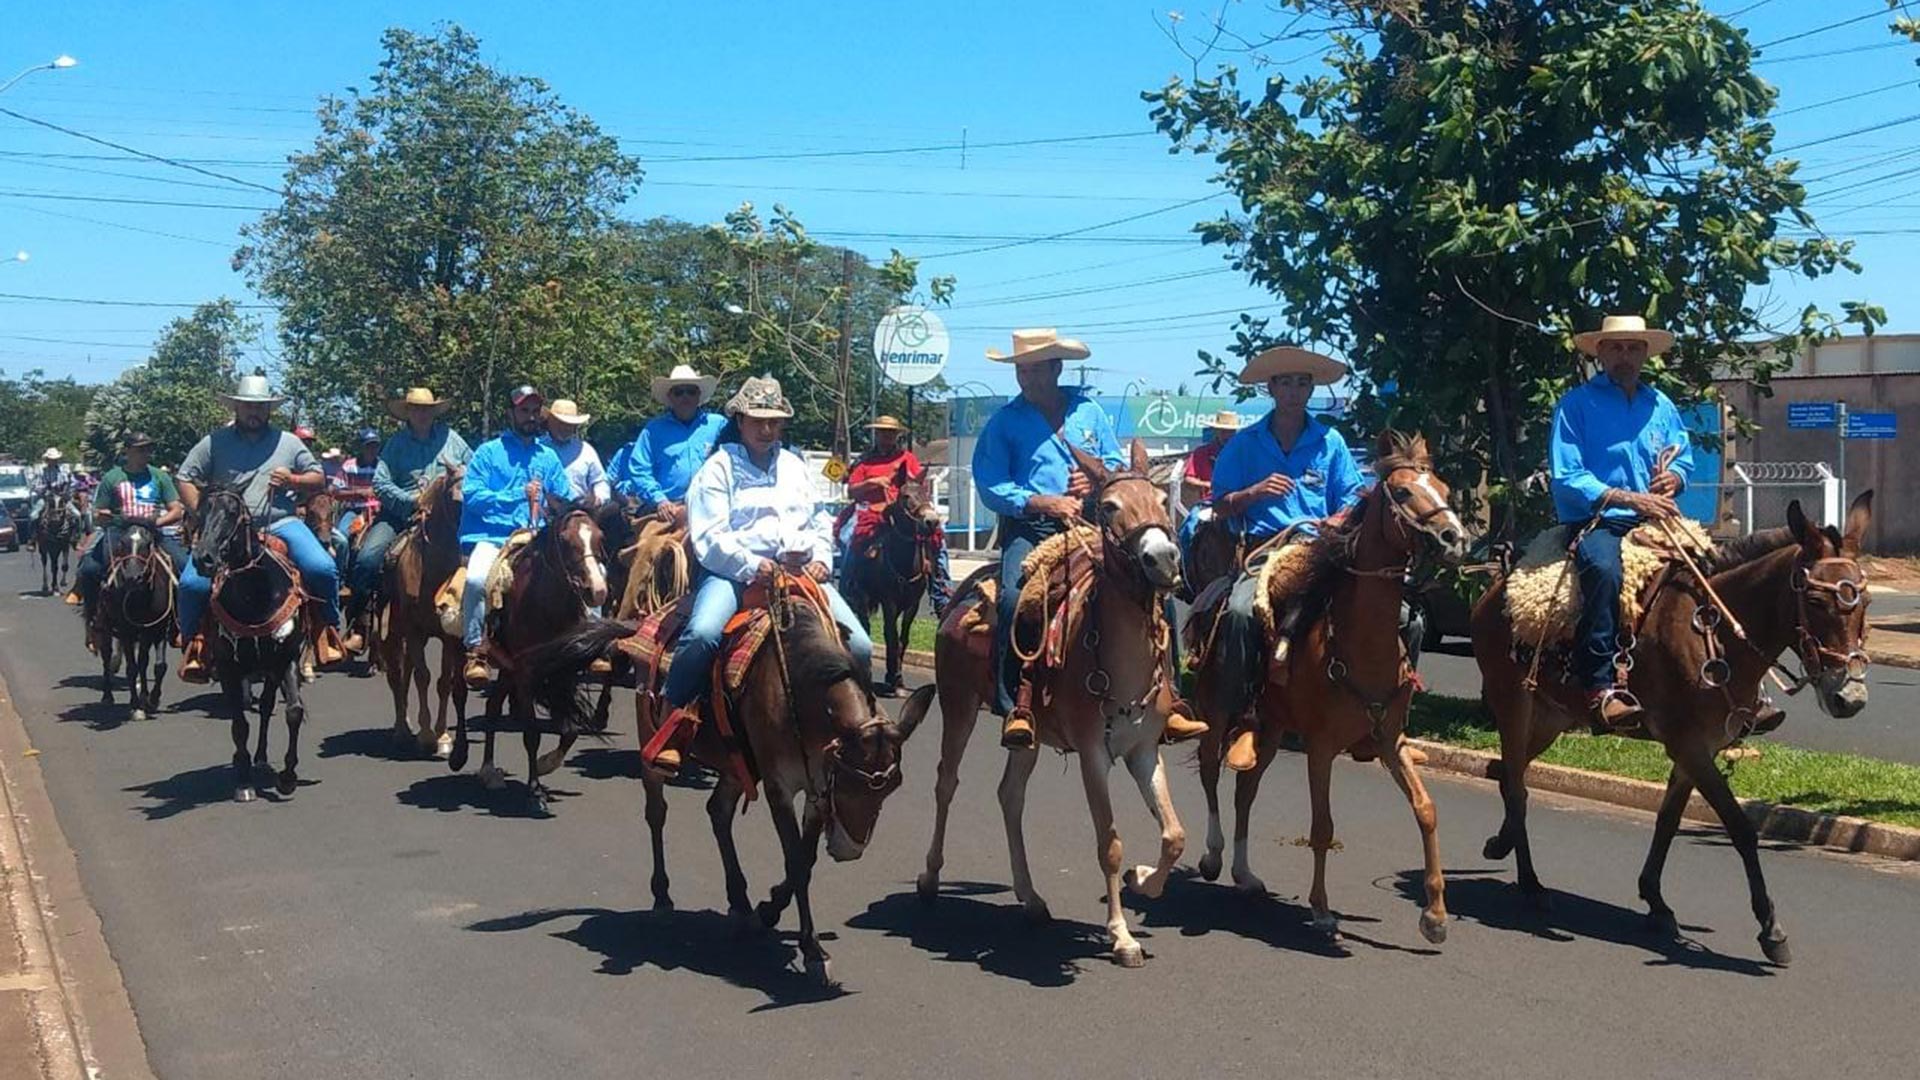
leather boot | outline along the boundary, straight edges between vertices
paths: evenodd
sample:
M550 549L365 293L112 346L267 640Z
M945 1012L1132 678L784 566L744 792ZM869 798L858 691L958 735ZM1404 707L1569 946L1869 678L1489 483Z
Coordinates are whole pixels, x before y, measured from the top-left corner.
M1238 772L1248 772L1258 765L1258 731L1252 726L1241 729L1236 733L1223 762L1228 769Z
M1173 744L1200 737L1210 730L1208 725L1194 716L1191 706L1183 698L1175 697L1168 711L1162 738L1162 743Z
M1634 730L1640 726L1643 715L1643 709L1630 693L1613 688L1591 691L1588 698L1594 728L1597 733L1620 733Z
M475 649L467 658L463 671L463 678L470 690L485 690L489 684L489 676L487 664L482 649Z
M210 681L207 659L207 642L205 632L196 634L186 642L183 656L177 675L181 682L204 685Z

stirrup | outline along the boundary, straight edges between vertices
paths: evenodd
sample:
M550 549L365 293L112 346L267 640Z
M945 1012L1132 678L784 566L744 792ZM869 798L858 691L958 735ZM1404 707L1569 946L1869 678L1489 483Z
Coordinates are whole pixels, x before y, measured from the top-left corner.
M1003 748L1014 750L1034 749L1037 744L1034 720L1030 709L1023 705L1016 705L1003 721L1000 741Z
M1590 708L1592 726L1597 734L1617 734L1634 731L1641 726L1645 710L1629 691L1618 688L1608 688L1598 693Z
M1175 744L1205 735L1210 729L1208 724L1194 716L1190 705L1183 699L1175 697L1166 718L1161 741L1167 744Z

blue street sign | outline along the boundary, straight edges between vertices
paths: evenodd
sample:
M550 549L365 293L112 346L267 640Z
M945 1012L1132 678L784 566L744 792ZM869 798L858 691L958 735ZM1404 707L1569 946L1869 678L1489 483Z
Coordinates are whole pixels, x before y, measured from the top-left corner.
M1831 429L1837 425L1837 408L1835 402L1794 402L1788 404L1788 427L1792 429Z
M1850 412L1847 418L1846 439L1896 439L1897 414L1893 412L1869 412L1854 413Z

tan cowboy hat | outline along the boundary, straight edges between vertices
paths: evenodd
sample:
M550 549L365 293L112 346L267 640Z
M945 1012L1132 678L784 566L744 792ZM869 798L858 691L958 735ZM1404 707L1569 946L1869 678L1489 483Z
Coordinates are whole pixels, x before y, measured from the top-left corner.
M1643 340L1647 344L1649 356L1658 355L1671 348L1675 340L1674 334L1664 330L1648 328L1643 317L1639 315L1610 315L1604 317L1600 329L1575 335L1574 342L1578 350L1588 355L1596 355L1600 342L1609 339Z
M791 418L795 412L785 396L778 380L770 376L754 376L746 379L739 391L726 403L725 412L730 417L775 418Z
M410 387L402 397L390 399L387 403L387 411L397 419L406 420L410 407L419 406L431 407L437 416L451 407L452 401L438 398L433 391L425 387Z
M651 392L655 400L662 405L667 405L671 389L678 385L693 385L699 389L699 402L704 403L711 398L717 384L716 377L700 375L691 365L679 364L674 366L669 375L652 377Z
M548 414L551 418L556 419L563 423L577 427L585 427L591 422L591 414L580 412L576 403L570 399L556 399L548 405Z
M1245 424L1243 418L1237 413L1231 410L1221 410L1211 417L1201 422L1201 427L1205 429L1236 431Z
M1312 376L1316 385L1327 385L1337 382L1349 372L1346 364L1314 351L1292 346L1277 346L1258 353L1250 359L1238 376L1238 382L1248 385L1262 385L1278 374L1307 374Z
M344 456L342 450L338 447L329 447L318 456L323 461L339 460Z
M54 462L61 461L64 457L64 453L58 447L49 447L43 453L41 457L43 461Z
M998 362L1018 364L1037 363L1055 359L1068 360L1082 360L1090 356L1090 349L1078 340L1060 337L1057 330L1050 328L1022 329L1013 331L1011 352L1003 353L989 347L985 352L986 359Z
M220 401L229 408L241 403L262 403L270 405L279 405L287 399L283 396L274 394L267 378L263 371L257 369L253 374L241 376L237 381L234 393L219 395Z
M903 433L910 431L908 427L898 419L890 415L882 414L873 421L864 426L871 430L889 430Z

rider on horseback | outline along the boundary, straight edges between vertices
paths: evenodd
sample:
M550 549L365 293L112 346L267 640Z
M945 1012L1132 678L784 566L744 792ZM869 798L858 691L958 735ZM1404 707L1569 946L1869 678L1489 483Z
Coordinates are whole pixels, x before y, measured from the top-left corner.
M694 475L710 455L727 420L718 414L700 408L711 396L717 381L684 364L675 366L669 375L652 378L652 396L669 411L650 419L628 447L625 461L609 472L613 488L638 501L640 509L653 511L663 522L676 523L685 522L687 491Z
M553 451L560 461L575 492L591 506L598 506L608 501L611 496L609 477L594 447L581 436L581 430L591 422L591 414L581 412L574 401L567 399L558 399L547 408L546 422L547 432L540 437L541 443Z
M1215 511L1240 531L1249 549L1292 531L1313 535L1321 522L1347 509L1362 493L1362 475L1341 433L1306 413L1315 386L1331 384L1346 376L1346 365L1318 353L1282 345L1254 355L1238 376L1243 385L1264 385L1275 405L1261 421L1234 434L1220 454L1211 475ZM1225 765L1242 772L1256 766L1259 724L1251 709L1256 691L1270 670L1284 677L1297 607L1279 618L1270 669L1261 626L1254 613L1262 574L1249 570L1235 581L1214 636L1224 669L1215 683L1220 699L1210 712L1234 726Z
M234 393L220 395L220 400L234 411L234 421L200 440L183 460L177 475L179 494L188 511L198 513L203 486L238 487L244 503L266 530L284 543L308 596L319 603L325 626L338 624L338 576L336 563L312 532L294 514L295 496L323 491L326 479L310 449L294 435L271 426L272 410L287 399L272 393L263 371L240 377ZM181 636L201 642L198 648L190 646L178 674L183 681L204 683L208 680L202 624L213 584L188 559L180 565L178 600ZM323 667L341 660L329 647L319 655Z
M65 499L71 490L72 480L62 464L64 453L58 447L48 447L42 454L42 469L31 485L30 518L37 528L48 501Z
M1214 518L1212 481L1216 463L1227 442L1244 425L1239 413L1224 408L1200 424L1209 434L1208 442L1190 452L1183 465L1181 476L1181 504L1188 510L1180 526L1178 540L1182 553L1184 565L1191 567L1191 546L1194 535L1200 526ZM1197 591L1205 586L1208 582L1189 580L1189 587Z
M157 539L178 575L186 563L185 553L177 538L159 531L182 520L186 511L173 481L165 472L150 465L155 440L142 433L131 433L123 441L124 465L109 470L102 478L93 503L94 521L102 527L75 571L76 586L82 598L86 626L93 626L98 590L108 571L107 558L118 542L119 522L139 520L154 526ZM90 648L93 640L90 634L87 638Z
M574 499L575 492L557 455L539 440L545 399L533 386L523 385L510 392L509 428L473 452L462 483L463 500L459 540L468 555L462 605L464 643L469 653L463 675L470 687L484 688L488 681L485 635L487 579L502 546L515 531L532 527L534 510L547 495L563 501Z
M713 662L729 620L739 609L748 584L772 578L779 570L807 575L820 585L835 621L844 629L855 672L870 672L872 645L865 629L829 581L832 544L817 512L815 489L805 461L780 441L793 410L775 378L750 376L725 408L739 437L727 436L694 475L686 495L687 516L694 553L709 575L700 584L665 681L664 697L671 710L665 725L677 729L676 745L663 746L650 764L669 775L679 771L683 749L698 723L696 703L711 679Z
M856 587L852 567L872 543L882 523L882 513L895 494L891 481L903 463L910 482L921 483L927 473L923 464L901 438L910 430L897 418L884 414L866 426L873 432L873 445L852 466L845 485L849 502L835 523L836 550L840 555L838 578L843 595ZM952 591L948 553L942 528L934 534L935 566L928 582L928 595L937 621L944 613Z
M1675 337L1667 331L1647 328L1641 316L1607 316L1600 329L1575 336L1576 347L1598 360L1602 371L1563 396L1554 413L1550 449L1553 503L1559 522L1581 530L1573 554L1582 599L1568 666L1601 726L1628 729L1638 724L1642 710L1629 693L1615 686L1619 597L1623 582L1622 539L1643 521L1669 520L1680 515L1675 501L1693 469L1690 438L1678 410L1665 394L1640 379L1646 360L1671 348ZM1663 469L1659 462L1668 452L1674 456Z
M1088 395L1058 383L1065 360L1083 360L1091 354L1087 346L1052 329L1015 330L1010 353L987 349L988 360L1014 364L1021 394L996 410L977 439L971 465L981 500L1000 517L996 532L1001 553L992 654L996 682L991 709L1003 719L1001 744L1013 749L1035 746L1034 718L1030 706L1020 699L1026 674L1010 644L1025 558L1036 545L1079 519L1092 483L1071 456L1069 441L1116 471L1127 467L1107 414ZM1177 701L1166 722L1165 735L1171 742L1205 733L1206 726L1191 719L1183 702Z

